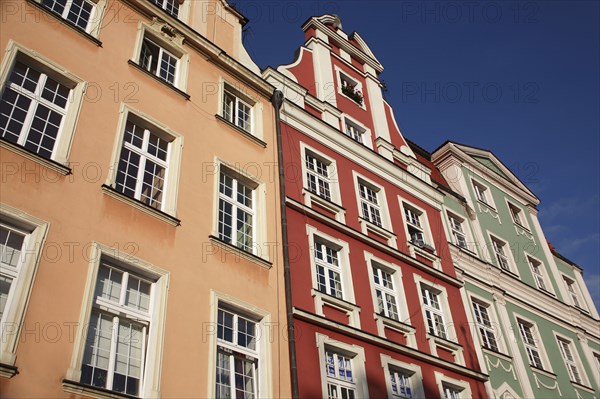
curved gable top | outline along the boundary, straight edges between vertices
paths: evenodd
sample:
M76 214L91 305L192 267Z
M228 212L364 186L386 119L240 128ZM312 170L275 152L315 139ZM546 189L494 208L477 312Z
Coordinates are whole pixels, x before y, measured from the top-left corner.
M490 172L486 176L491 178L502 184L516 188L526 196L528 196L533 203L537 205L540 201L538 197L509 169L496 157L494 153L488 150L448 141L433 152L433 157L436 164L439 162L439 158L444 154L449 152L454 154L465 162Z
M379 62L373 53L364 40L357 32L353 32L350 36L350 39L355 41L359 45L361 50L367 55L379 63Z

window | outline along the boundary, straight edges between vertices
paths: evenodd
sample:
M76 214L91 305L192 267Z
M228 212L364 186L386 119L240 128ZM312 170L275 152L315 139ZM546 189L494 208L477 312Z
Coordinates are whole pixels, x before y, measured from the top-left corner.
M89 294L84 300L79 325L85 326L76 337L72 359L63 384L65 391L73 393L81 392L81 384L140 397L154 397L158 391L160 377L161 357L163 341L161 337L166 317L165 311L168 281L168 272L155 266L129 255L121 256L118 250L94 242L91 246L89 270L85 292Z
M152 297L152 288L154 281L143 276L118 267L104 260L98 270L92 310L90 318L81 370L81 383L140 397L143 380L148 333L152 319L150 312Z
M467 242L465 233L463 229L463 224L464 220L454 215L449 213L448 216L449 221L452 235L454 239L454 243L458 246L467 249Z
M259 398L258 385L258 369L259 359L257 322L219 304L217 320L217 349L216 372L216 398Z
M161 79L175 86L177 81L179 58L161 46L157 40L144 36L139 57L139 65L144 69Z
M491 238L493 248L497 262L501 269L505 270L510 272L511 270L510 264L505 250L506 246L506 243L494 237Z
M351 121L347 118L344 119L345 125L345 134L351 138L355 141L361 144L365 144L364 136L366 129Z
M251 133L252 131L252 105L248 102L242 99L234 90L231 86L225 84L223 93L222 116L224 119L245 131Z
M177 18L179 13L180 4L179 0L150 0L169 14L174 17Z
M47 223L10 206L0 203L0 325L2 329L2 338L0 342L0 362L14 367L16 359L16 352L19 342L19 328L23 323L26 307L33 283L42 250L42 244L48 228ZM0 365L0 369L3 375L14 375L17 369L5 368Z
M338 92L351 99L359 105L359 106L364 107L363 102L364 98L363 97L362 88L361 84L356 81L344 73L338 68L336 69L338 76Z
M413 390L411 382L410 375L405 371L392 366L390 366L389 369L391 389L393 398L404 398L409 399L413 398Z
M314 255L316 266L317 281L318 285L317 288L319 291L343 300L343 295L341 273L338 256L338 251L328 243L315 241L314 248Z
M380 267L373 265L372 267L374 287L375 289L375 294L377 301L377 312L381 315L399 321L399 316L396 292L394 288L394 284L392 274Z
M572 280L565 276L563 276L563 279L567 288L569 295L574 306L581 308L582 308L581 303L579 299L578 292L575 281Z
M382 227L381 208L378 202L378 190L367 184L361 181L358 182L360 200L360 204L362 217L377 226Z
M482 342L483 347L497 352L499 351L493 326L488 313L488 305L484 305L483 303L473 300L472 302L474 315Z
M66 119L70 108L74 106L72 94L73 84L66 81L40 65L30 62L23 57L17 59L8 75L2 96L0 114L0 131L3 138L43 157L64 162L66 157L61 157L59 153L60 149L59 141L65 142L67 133Z
M579 384L583 384L583 380L578 367L578 360L575 356L573 347L571 342L566 340L562 338L557 338L559 348L569 374L570 380Z
M490 201L488 198L488 191L487 187L483 186L483 185L473 181L473 185L477 199L481 202L487 205L491 205Z
M534 326L531 324L519 319L518 322L518 326L520 333L530 364L536 368L543 369L543 365L540 354L536 344L536 339L533 332Z
M90 31L91 24L96 16L94 15L96 11L96 4L89 0L42 0L41 4L65 20L71 23L77 27L87 32Z
M538 261L528 256L527 255L527 260L531 268L537 287L542 290L548 291L548 289L545 282L543 270L543 265Z
M306 176L309 191L329 201L332 201L331 185L327 162L318 157L308 150L305 153Z
M513 203L508 203L509 210L513 221L516 224L522 227L525 227L524 220L524 218L522 210L518 207L512 204Z
M435 336L446 339L447 337L442 308L440 304L440 293L427 286L423 285L421 287L422 301L425 313L428 332Z
M325 354L326 358L326 369L327 379L328 399L354 399L356 396L356 383L352 368L352 359L349 357L337 352L330 350L326 350Z
M419 247L427 247L432 248L427 243L425 236L424 230L422 226L421 219L422 213L414 208L404 204L404 211L410 242Z
M231 244L245 251L250 252L254 252L255 232L255 186L228 171L222 169L220 173L219 184L219 196L218 229L219 239Z
M443 392L444 394L443 399L460 399L460 393L461 391L457 388L448 384L443 384Z
M168 138L156 128L145 124L133 116L129 116L126 122L116 177L115 190L129 197L136 199L153 208L160 210L165 210L165 192L167 186L169 167L169 155L172 139Z

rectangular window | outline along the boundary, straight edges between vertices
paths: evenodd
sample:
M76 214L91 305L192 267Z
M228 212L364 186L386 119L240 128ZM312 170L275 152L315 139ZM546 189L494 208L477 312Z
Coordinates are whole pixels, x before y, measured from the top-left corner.
M178 0L150 0L152 1L158 6L167 12L167 13L176 18L178 17L180 4Z
M542 264L538 261L528 256L527 259L532 271L537 287L542 290L548 291L546 284L544 279L543 268Z
M242 99L234 93L233 89L226 84L223 93L222 116L225 120L250 133L252 132L252 105Z
M443 388L444 398L442 399L460 399L460 393L461 391L455 387L447 384L443 384Z
M139 65L144 69L163 80L173 85L176 85L178 69L179 58L159 45L158 41L145 36L142 42L139 58Z
M354 399L356 396L356 382L353 374L352 359L349 357L337 352L327 349L325 353L326 361L325 369L326 367L328 398L331 399Z
M443 313L440 302L440 293L433 290L432 288L422 285L421 288L422 300L425 312L427 327L429 333L431 334L445 339L447 337L446 332Z
M420 219L421 213L411 208L405 204L404 207L405 215L405 219L407 223L410 239L412 243L420 247L424 246L426 242L424 232L421 223Z
M358 125L358 124L352 122L346 118L344 119L345 125L345 131L346 135L353 139L355 141L361 144L364 144L364 140L363 136L366 130Z
M331 184L328 169L328 165L325 161L306 150L305 157L306 173L308 188L309 191L329 201L332 201Z
M543 369L543 364L541 359L539 350L536 344L536 338L534 338L533 330L534 326L531 324L521 320L518 320L518 326L522 340L526 350L529 361L531 365L540 369Z
M98 271L92 308L81 369L81 383L131 395L139 396L143 381L148 333L152 321L150 312L154 281L102 260Z
M510 264L507 256L505 251L506 243L492 237L491 239L496 259L499 265L502 269L507 271L511 271Z
M148 128L130 116L127 120L121 149L116 177L115 190L127 196L138 200L151 207L161 210L165 210L165 192L169 167L169 155L171 144L156 128Z
M217 348L216 371L216 398L247 398L251 399L259 397L258 388L259 356L257 322L234 311L220 305L218 310L217 323Z
M14 294L15 286L14 282L18 279L23 261L23 250L26 234L23 232L3 224L0 224L0 316L0 320L5 326L4 313Z
M581 375L577 364L577 360L574 355L572 346L570 342L561 338L558 338L558 342L560 351L566 366L569 374L570 380L579 384L583 383Z
M399 320L397 301L397 295L394 286L392 274L381 268L376 266L372 266L373 276L375 288L375 293L377 300L378 308L377 310L379 314L395 320Z
M563 276L563 279L567 288L569 295L574 306L581 308L581 304L579 298L575 281Z
M456 245L463 248L467 249L467 242L465 233L463 229L463 220L451 214L448 214L449 221L453 238Z
M390 380L393 399L394 398L410 399L413 398L413 388L411 382L411 375L405 371L391 365L389 366Z
M17 59L6 81L0 107L0 134L6 140L19 145L45 158L55 159L57 154L56 148L60 133L64 126L66 117L70 104L71 89L66 85L56 80L51 76Z
M65 20L88 33L90 29L90 24L94 16L96 4L89 0L42 0L41 4Z
M220 239L248 252L254 252L254 239L255 233L254 229L255 205L255 188L231 174L221 171L219 182L219 200L218 223L218 230Z
M332 247L331 244L315 241L314 248L314 253L315 259L318 289L319 291L341 299L344 297L342 287L341 270L339 262L338 250Z
M363 182L359 181L358 185L359 187L360 202L362 217L372 223L382 228L381 208L378 202L378 191L369 185L368 185Z
M485 305L477 301L472 301L475 318L483 346L488 349L498 352L498 345L496 339L495 333L488 312L488 306Z
M487 205L491 205L488 198L488 191L486 187L480 184L473 181L473 185L476 195L477 199L481 202Z
M523 220L522 211L521 209L514 205L510 203L508 203L509 210L513 221L516 224L522 227L525 227Z

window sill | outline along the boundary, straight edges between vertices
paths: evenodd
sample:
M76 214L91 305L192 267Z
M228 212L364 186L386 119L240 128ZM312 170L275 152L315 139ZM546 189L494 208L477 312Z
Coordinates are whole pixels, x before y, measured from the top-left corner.
M63 390L66 392L85 396L93 398L102 399L110 398L115 399L135 399L139 398L136 396L120 393L105 389L84 384L77 382L64 379L62 382Z
M582 384L575 381L570 381L575 388L585 391L588 393L595 394L596 392L592 387L585 385Z
M409 250L411 256L416 259L417 254L428 260L432 262L433 268L438 269L436 270L441 270L441 262L440 257L435 254L416 245L409 240L407 243Z
M370 232L386 240L388 245L393 248L396 248L396 235L391 231L381 226L379 226L366 219L362 217L359 217L359 223L361 227L361 231L366 235Z
M224 118L220 115L216 114L215 116L217 120L218 120L226 124L244 135L244 136L252 141L257 144L265 148L267 147L267 143L263 141L249 132L241 128Z
M18 367L3 363L0 363L0 377L7 378L11 378L14 376L18 374Z
M128 64L132 66L136 69L142 72L146 75L150 77L164 85L168 87L175 92L183 97L187 100L190 100L190 95L176 87L170 83L162 79L143 68L137 63L131 60L128 60Z
M140 201L136 199L127 196L115 190L114 188L107 185L103 184L102 189L105 194L111 197L121 201L143 212L167 223L175 227L181 225L181 221L175 217L164 212L151 207Z
M311 294L315 299L315 306L318 315L325 317L323 309L325 305L335 308L344 313L348 316L348 325L360 329L360 319L359 314L361 310L360 306L342 299L333 296L326 293L324 293L313 288L311 290Z
M398 320L393 319L380 314L374 314L374 318L377 323L381 323L385 327L390 328L396 331L406 335L413 334L416 332L416 328L411 325L402 322Z
M267 269L272 269L273 264L269 261L252 253L248 252L222 240L216 236L210 234L209 240L214 244L220 248L234 255L239 258L243 258L249 261L257 264Z
M312 205L313 201L317 206L321 207L335 215L335 219L340 222L345 223L345 215L346 209L339 205L312 192L305 188L302 189L302 194L304 197L304 204L309 207L313 209Z
M454 352L462 348L462 345L461 345L454 341L434 335L428 332L427 335L427 339L432 340L436 345L450 350Z
M491 211L495 213L493 214L497 214L497 210L491 205L478 199L477 198L477 203L484 206L485 209Z
M102 43L99 39L80 28L59 16L52 11L48 9L41 4L34 0L27 0L27 3L33 6L47 14L51 16L55 19L59 21L64 25L68 27L87 39L92 42L98 47L102 47Z
M530 367L532 371L539 374L555 380L556 380L557 376L553 373L549 371L544 370L530 364Z
M347 95L340 89L339 91L338 89L338 94L343 97L349 100L358 107L366 111L366 107L364 97L362 103L360 104L355 100L351 97Z
M510 356L505 354L486 347L482 346L482 351L488 355L494 356L508 362L512 362L513 358Z
M45 158L17 144L8 141L0 137L0 148L4 148L14 152L49 169L50 169L64 176L72 174L71 168L65 165L50 159Z

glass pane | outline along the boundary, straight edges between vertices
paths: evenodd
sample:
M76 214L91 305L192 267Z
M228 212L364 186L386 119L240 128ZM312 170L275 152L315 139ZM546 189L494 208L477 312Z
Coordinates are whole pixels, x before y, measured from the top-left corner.
M233 343L233 327L234 315L226 311L219 309L218 314L218 324L217 337L226 341Z
M111 348L113 323L111 317L97 313L92 313L89 324L82 365L82 370L81 383L92 385L105 388L107 383L107 373Z
M145 312L149 312L150 296L151 284L145 281L139 279L130 275L128 280L128 284L126 294L125 305Z
M3 264L12 266L16 268L19 264L21 256L21 252L25 236L12 230L0 226L0 260Z
M119 271L104 265L99 266L95 296L104 298L111 301L118 303L120 302L120 297L123 273Z
M12 279L8 277L0 275L0 320L1 320L5 309L9 294L12 281Z
M230 369L230 355L219 351L217 352L216 373L216 398L221 399L231 398L231 392Z

